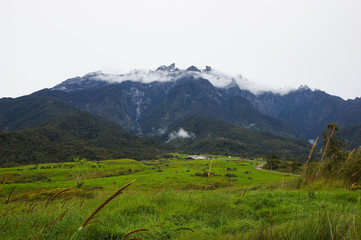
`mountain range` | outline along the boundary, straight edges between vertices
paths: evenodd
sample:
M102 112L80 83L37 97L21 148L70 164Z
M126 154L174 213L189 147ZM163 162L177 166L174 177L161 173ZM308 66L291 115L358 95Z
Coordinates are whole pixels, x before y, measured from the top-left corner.
M300 137L306 140L316 139L330 122L336 122L341 130L361 123L361 98L346 101L339 97L330 95L320 90L312 90L306 86L302 86L298 89L285 94L270 92L252 92L241 85L246 81L242 76L231 77L218 73L210 67L199 71L194 65L185 70L177 69L174 63L169 66L162 66L154 71L134 71L127 74L114 75L97 72L66 80L53 88L42 90L33 94L37 95L54 97L69 103L78 108L107 118L118 123L128 130L138 135L156 135L173 123L192 115L199 115L224 121L238 127L255 129L269 132L286 137Z
M44 129L56 129L59 135L68 136L87 147L98 148L97 154L87 155L95 159L136 154L145 153L137 159L144 158L147 151L139 151L144 148L158 154L173 150L204 153L247 155L265 155L275 153L285 157L296 156L305 156L310 146L307 142L317 138L330 122L336 122L341 130L341 136L354 146L361 145L358 130L361 125L361 98L347 101L319 90L312 90L305 86L287 93L263 92L255 92L247 87L247 80L241 76L231 77L220 73L207 66L201 70L194 66L184 70L176 68L174 63L169 66L161 66L153 71L134 70L126 74L105 74L101 72L88 73L84 76L68 79L52 88L38 91L28 96L13 99L7 98L0 99L0 128L3 149L8 149L4 136L18 139L26 135L44 136ZM80 126L87 123L91 127L86 129L86 134L79 134L84 130ZM70 122L75 122L74 127L64 128ZM57 141L65 146L66 139ZM70 151L68 158L76 153Z

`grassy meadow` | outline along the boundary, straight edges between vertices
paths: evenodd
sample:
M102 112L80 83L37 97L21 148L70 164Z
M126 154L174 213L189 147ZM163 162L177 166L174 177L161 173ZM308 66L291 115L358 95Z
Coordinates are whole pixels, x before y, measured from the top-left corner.
M148 161L139 161L124 159L93 162L80 162L45 164L0 169L1 190L0 195L0 239L7 239L360 239L361 215L360 190L351 191L343 189L317 190L310 188L295 190L299 180L297 176L257 170L253 167L264 163L260 161L218 156L212 156L212 160L193 160L185 159L186 155L174 154L170 158ZM137 179L116 197L110 199L88 222L84 221L103 203L123 186L135 179Z

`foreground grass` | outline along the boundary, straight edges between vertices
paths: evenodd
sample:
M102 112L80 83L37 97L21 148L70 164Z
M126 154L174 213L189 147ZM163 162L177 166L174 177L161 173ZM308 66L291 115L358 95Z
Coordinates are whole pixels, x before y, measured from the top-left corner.
M214 159L212 167L212 174L206 191L205 186L207 179L203 174L209 170L209 160L186 160L177 158L146 162L138 162L127 159L100 162L88 171L85 185L77 190L71 173L75 169L64 165L51 164L39 166L25 166L20 168L0 169L0 178L7 178L7 183L0 194L0 239L6 239L228 239L361 239L360 191L335 190L331 191L293 190L285 190L296 177L254 170L254 166L259 162L225 158ZM85 228L78 230L83 221L103 202L121 186L134 179L138 180L117 197L107 204Z
M84 220L107 196L101 196L90 199L73 198L69 199L65 193L53 201L46 207L47 201L35 200L31 202L17 201L2 206L0 222L1 234L4 239L28 239L35 236L39 239L66 239L74 235L74 239L122 239L128 233L138 229L146 229L151 231L142 231L135 233L130 237L150 239L318 239L360 239L360 204L358 200L360 193L341 190L330 192L315 192L276 190L268 190L264 191L252 190L246 192L242 189L235 188L227 190L201 191L197 190L187 191L162 190L157 192L135 192L129 189L102 209L95 221L82 230L78 231L80 225Z

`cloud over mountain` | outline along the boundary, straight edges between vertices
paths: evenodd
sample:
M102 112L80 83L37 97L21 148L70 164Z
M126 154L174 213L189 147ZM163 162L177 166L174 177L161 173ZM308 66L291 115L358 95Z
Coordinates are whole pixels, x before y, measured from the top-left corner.
M168 137L169 137L167 141L165 142L168 143L178 138L183 138L181 139L190 138L196 138L196 135L192 132L188 132L182 128L181 129L180 127L178 131L174 131L169 134Z
M182 78L191 76L195 78L200 78L209 80L212 84L214 86L218 88L226 88L231 86L238 85L240 89L248 90L255 94L258 94L269 91L283 95L298 88L287 87L278 89L274 89L266 86L262 86L256 83L251 81L239 74L234 76L226 74L220 71L215 70L208 66L204 69L200 70L193 65L186 70L176 68L174 63L168 66L163 65L154 70L139 69L133 70L127 73L121 74L104 73L100 71L85 75L92 79L105 81L111 83L120 83L126 81L134 81L144 83L149 83L157 81L160 82L166 82L175 81Z

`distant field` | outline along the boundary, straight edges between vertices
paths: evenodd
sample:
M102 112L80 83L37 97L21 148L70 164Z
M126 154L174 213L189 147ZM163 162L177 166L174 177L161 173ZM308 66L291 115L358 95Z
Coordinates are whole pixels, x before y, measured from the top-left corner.
M207 187L207 177L211 160L186 160L184 155L174 154L172 158L141 162L128 159L112 160L81 164L77 163L64 163L35 165L0 169L0 181L7 180L0 194L0 238L7 239L243 239L344 239L359 239L360 219L360 191L337 190L332 192L321 192L288 190L296 176L260 171L254 168L261 161L217 156L213 155L211 173ZM106 199L122 186L135 179L137 180L121 194L104 206L84 229L78 230L83 221ZM78 176L86 177L85 182L78 189L76 185Z
M129 159L111 160L106 161L92 162L87 168L86 178L84 188L92 188L97 187L103 190L111 190L126 182L137 179L137 183L131 188L139 190L148 190L161 188L184 189L204 189L207 179L204 175L208 173L211 160L194 160L182 159L180 154L179 158L164 159L149 161L137 161ZM75 187L75 182L73 175L77 170L73 167L75 163L58 163L54 164L41 164L37 166L31 165L14 168L4 168L0 169L0 179L7 179L7 183L6 187L3 191L5 195L9 192L12 187L16 185L16 192L21 193L38 190L39 188L44 189L64 188ZM259 171L253 168L261 162L236 158L226 158L216 157L212 162L211 176L209 179L209 189L232 187L243 187L273 183L279 183L283 180L292 178L291 176Z

